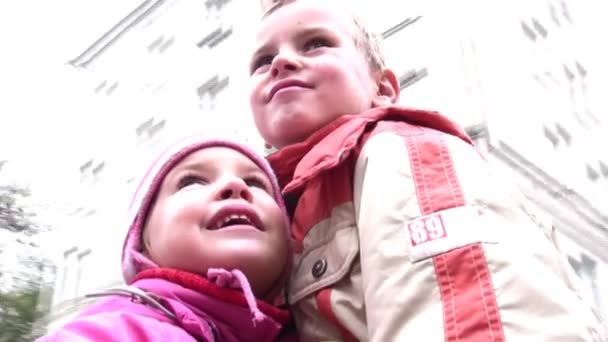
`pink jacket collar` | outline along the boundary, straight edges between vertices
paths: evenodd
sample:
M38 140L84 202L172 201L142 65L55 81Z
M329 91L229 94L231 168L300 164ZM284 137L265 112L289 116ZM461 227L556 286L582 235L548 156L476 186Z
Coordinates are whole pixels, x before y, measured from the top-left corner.
M143 271L138 274L131 284L158 298L163 305L176 316L177 324L186 330L193 336L200 338L208 336L210 327L219 339L233 340L270 341L276 339L282 329L289 321L289 313L263 301L257 300L257 306L262 315L259 320L254 321L248 304L243 292L235 289L220 287L202 276L178 270L157 268Z

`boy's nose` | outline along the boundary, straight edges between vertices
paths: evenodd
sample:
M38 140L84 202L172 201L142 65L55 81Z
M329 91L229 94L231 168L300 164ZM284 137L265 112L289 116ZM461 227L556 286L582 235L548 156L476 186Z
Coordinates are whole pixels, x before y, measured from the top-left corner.
M248 202L252 202L252 195L249 188L242 179L238 178L228 180L219 190L216 197L218 200L237 199L242 199Z
M272 77L277 77L287 72L291 72L299 70L302 67L297 57L294 53L290 52L286 52L284 51L275 56L273 59L271 67L271 73Z

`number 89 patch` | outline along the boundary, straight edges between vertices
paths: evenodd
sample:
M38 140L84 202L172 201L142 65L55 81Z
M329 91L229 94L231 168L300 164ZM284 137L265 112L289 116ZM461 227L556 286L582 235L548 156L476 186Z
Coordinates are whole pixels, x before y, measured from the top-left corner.
M416 246L423 243L434 240L446 237L446 232L443 224L443 220L440 214L434 214L434 215L416 220L408 224L409 231L411 240L412 246Z
M462 206L441 211L414 219L406 224L409 236L410 252L411 260L414 262L441 254L454 249L478 242L496 243L497 239L495 229L496 225L496 221L492 224L491 214L483 208L479 206Z

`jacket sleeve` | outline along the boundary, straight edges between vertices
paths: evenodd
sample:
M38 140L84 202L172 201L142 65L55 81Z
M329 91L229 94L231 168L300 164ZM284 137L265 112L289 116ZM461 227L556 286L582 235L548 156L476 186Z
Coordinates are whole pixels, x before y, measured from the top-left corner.
M406 341L410 340L451 341L602 341L599 320L577 294L568 275L570 270L549 236L550 226L536 222L507 184L492 174L488 165L475 148L458 138L428 129L422 129L415 134L404 135L388 132L374 134L364 145L356 162L354 193L360 244L361 271L369 341Z
M63 326L36 340L40 342L71 341L77 342L92 341L116 342L129 341L194 341L194 339L184 331L178 328L171 329L168 324L151 318L134 315L124 312L112 312L108 313L100 313L77 318Z

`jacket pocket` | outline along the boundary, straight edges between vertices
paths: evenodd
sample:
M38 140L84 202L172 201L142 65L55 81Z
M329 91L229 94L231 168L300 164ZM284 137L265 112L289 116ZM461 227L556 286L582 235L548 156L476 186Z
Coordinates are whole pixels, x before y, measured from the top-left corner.
M294 266L291 277L288 301L292 304L311 294L336 283L348 274L354 261L359 253L359 242L354 213L354 207L352 203L346 203L333 209L330 217L323 220L312 227L304 239L303 244L303 253L295 255Z

